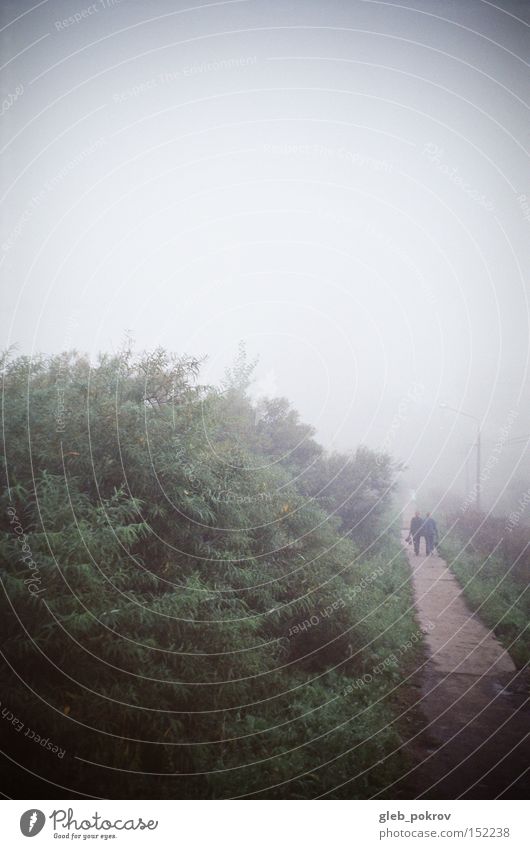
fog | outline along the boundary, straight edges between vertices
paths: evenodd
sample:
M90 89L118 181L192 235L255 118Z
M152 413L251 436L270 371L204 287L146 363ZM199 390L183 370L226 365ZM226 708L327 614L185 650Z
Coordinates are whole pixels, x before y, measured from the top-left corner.
M529 5L523 2L332 2L249 0L190 5L179 2L58 1L2 3L3 86L2 91L2 348L15 344L23 353L117 350L129 334L139 350L157 346L205 357L203 380L219 382L243 340L250 358L258 357L252 396L286 395L328 448L352 449L360 443L388 451L407 465L404 484L421 494L436 488L466 493L475 481L474 438L481 422L484 502L491 509L509 483L528 476L526 443L508 441L529 434L529 375L528 238L530 199L526 162Z

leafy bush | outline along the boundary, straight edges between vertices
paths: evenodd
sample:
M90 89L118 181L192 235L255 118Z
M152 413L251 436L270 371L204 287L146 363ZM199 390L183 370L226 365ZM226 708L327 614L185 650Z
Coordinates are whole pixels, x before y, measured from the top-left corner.
M384 525L397 468L363 448L352 456L327 456L284 399L265 401L258 414L246 395L249 373L243 358L221 390L198 384L199 361L158 350L138 358L129 349L115 356L102 356L95 366L76 353L47 358L5 360L3 393L5 481L0 522L0 567L3 584L2 639L6 670L0 687L1 704L68 751L58 780L55 762L14 732L7 743L12 758L48 780L81 793L117 797L224 797L245 794L302 798L326 792L336 796L374 792L396 775L397 761L384 759L400 741L388 696L401 674L391 669L356 688L347 687L388 655L414 631L407 567L394 534ZM349 781L360 772L353 791Z

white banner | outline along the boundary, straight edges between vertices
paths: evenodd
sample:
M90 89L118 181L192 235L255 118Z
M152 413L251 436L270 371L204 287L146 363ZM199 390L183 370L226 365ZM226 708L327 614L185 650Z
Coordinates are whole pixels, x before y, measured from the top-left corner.
M518 801L290 801L178 801L166 800L34 801L3 801L0 809L2 845L9 848L28 845L28 840L35 837L34 847L69 844L126 847L216 847L231 849L269 849L273 848L320 849L324 847L445 846L487 846L521 849L528 846L528 825L523 812L525 803Z

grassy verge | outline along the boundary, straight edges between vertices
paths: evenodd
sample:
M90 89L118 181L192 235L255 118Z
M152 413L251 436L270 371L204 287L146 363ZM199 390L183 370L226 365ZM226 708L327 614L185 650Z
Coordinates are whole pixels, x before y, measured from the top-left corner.
M470 545L462 542L456 537L446 537L440 550L462 587L465 597L471 609L479 614L482 619L494 632L503 646L508 650L518 668L522 668L530 660L530 630L528 626L530 618L530 598L527 588L511 576L509 567L498 554L487 555L471 549Z
M424 636L415 615L409 563L396 535L395 539L389 538L380 554L364 566L365 574L377 575L376 581L362 590L362 607L371 611L369 618L373 641L370 647L364 646L362 667L352 674L344 694L357 716L355 723L362 732L363 746L349 754L351 774L355 775L355 766L359 767L362 754L365 764L371 762L373 766L357 778L336 789L328 798L364 798L378 790L382 798L396 796L396 784L414 763L406 745L410 736L420 731L423 723L420 711L415 707L418 697L416 671L426 659Z

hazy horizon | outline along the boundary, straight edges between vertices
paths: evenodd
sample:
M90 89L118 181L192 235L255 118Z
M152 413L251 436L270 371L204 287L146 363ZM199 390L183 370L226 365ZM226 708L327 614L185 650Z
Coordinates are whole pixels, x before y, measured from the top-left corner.
M283 3L248 0L199 5L101 0L95 4L47 1L32 8L28 2L2 4L3 82L3 210L0 255L4 276L3 347L16 343L22 352L116 351L129 332L140 349L159 346L205 358L204 379L219 382L243 339L250 358L259 357L253 394L286 396L327 448L383 447L410 467L404 478L411 487L465 490L474 483L474 421L440 409L441 402L477 417L483 424L483 467L494 457L483 489L490 504L509 481L525 474L526 445L505 440L530 433L529 332L528 284L524 277L530 210L525 163L528 3L417 2L415 8L380 2Z

